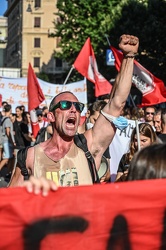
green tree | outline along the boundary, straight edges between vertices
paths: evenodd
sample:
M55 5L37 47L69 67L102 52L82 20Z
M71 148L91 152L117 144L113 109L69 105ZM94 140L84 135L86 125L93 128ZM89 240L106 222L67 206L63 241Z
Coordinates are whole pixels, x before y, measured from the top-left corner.
M61 37L61 41L59 45L62 49L62 53L57 54L63 59L67 61L70 65L73 63L82 47L88 37L91 37L91 42L95 52L96 57L101 59L102 63L101 64L102 66L105 59L105 49L108 47L106 37L105 39L105 34L107 34L110 29L112 24L112 20L111 20L114 15L114 11L115 6L119 6L122 1L98 0L93 1L91 0L72 0L72 2L69 0L57 0L57 8L59 9L55 22L55 32L54 36Z
M62 48L62 52L57 55L71 65L72 65L87 38L90 37L97 61L100 73L108 79L115 77L116 73L117 73L114 67L106 66L105 59L105 52L107 48L109 48L105 35L108 34L110 43L118 49L118 39L121 34L128 33L138 36L140 40L140 47L137 59L140 63L157 77L166 82L166 72L164 66L166 54L166 24L166 17L165 13L166 5L166 0L94 0L96 1L88 0L57 0L57 6L59 10L56 14L55 22L55 32L52 36L61 37L60 47Z
M166 73L165 69L166 55L166 24L165 26L166 20L165 10L166 8L166 0L146 0L142 1L130 0L123 5L121 9L121 14L120 18L115 21L115 26L110 31L110 40L114 42L121 34L126 33L132 34L138 36L140 41L139 54L136 59L146 68L151 72L157 77L161 79L166 83Z

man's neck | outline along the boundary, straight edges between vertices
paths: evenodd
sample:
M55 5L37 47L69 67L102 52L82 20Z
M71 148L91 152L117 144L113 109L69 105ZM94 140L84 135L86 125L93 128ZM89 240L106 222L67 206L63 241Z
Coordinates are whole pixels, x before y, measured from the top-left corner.
M66 139L63 138L54 134L51 138L44 142L41 146L42 146L45 153L48 157L55 161L57 161L65 156L70 149L72 145L74 142L74 138Z

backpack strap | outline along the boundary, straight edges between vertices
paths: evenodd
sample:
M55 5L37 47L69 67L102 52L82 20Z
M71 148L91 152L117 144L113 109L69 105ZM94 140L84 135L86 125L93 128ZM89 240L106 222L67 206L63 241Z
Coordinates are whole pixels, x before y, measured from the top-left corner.
M97 170L96 168L94 159L91 154L89 150L88 149L87 145L87 141L84 135L85 134L78 134L74 136L74 141L77 146L84 151L86 157L88 162L89 168L92 178L93 183L100 183L100 182Z
M89 150L88 149L87 145L87 141L84 135L82 134L78 134L74 136L74 141L77 146L84 151L86 157L88 162L89 168L92 178L93 183L100 183L100 182L97 170L95 164L95 162ZM24 180L28 180L29 179L29 175L28 171L26 167L26 163L27 153L28 149L32 146L30 146L19 150L17 154L17 167L19 167L21 171L21 173L24 177Z
M9 117L6 117L2 120L0 125L2 126L5 121L5 120L9 118L10 119Z
M28 171L26 167L26 163L27 153L28 149L32 146L30 146L19 150L17 154L17 167L19 167L21 171L21 174L24 176L24 180L28 180L29 179L29 175Z

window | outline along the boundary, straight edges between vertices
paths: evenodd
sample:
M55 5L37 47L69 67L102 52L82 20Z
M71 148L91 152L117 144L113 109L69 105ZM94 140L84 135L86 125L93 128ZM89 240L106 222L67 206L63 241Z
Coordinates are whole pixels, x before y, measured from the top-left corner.
M35 17L34 20L34 27L40 27L41 25L41 18L39 17Z
M37 8L40 8L41 6L41 0L35 0L35 6L33 7Z
M56 58L56 66L57 68L61 68L62 66L62 60L58 58Z
M34 57L34 63L33 67L40 67L40 57Z
M40 48L40 38L34 38L34 47L36 48Z

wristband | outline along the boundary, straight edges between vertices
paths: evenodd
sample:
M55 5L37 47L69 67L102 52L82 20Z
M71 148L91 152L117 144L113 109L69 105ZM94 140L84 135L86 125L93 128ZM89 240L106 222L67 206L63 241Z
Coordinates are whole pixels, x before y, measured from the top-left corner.
M123 116L115 117L106 113L101 110L101 114L109 121L114 124L115 127L121 130L125 129L128 125L128 120L124 117Z

